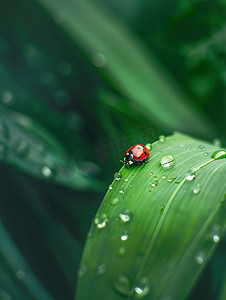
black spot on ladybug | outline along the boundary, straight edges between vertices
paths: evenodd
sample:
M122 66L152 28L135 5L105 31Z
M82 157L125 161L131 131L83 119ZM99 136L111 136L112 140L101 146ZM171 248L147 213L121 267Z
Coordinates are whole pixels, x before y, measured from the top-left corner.
M145 151L144 150L144 154L147 155L147 152Z

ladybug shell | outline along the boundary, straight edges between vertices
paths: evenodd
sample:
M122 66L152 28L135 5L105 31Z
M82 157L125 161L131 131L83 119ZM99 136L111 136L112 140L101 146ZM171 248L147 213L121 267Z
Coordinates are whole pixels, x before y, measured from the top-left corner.
M131 146L125 153L125 157L129 151L132 151L133 155L133 158L137 161L141 161L148 157L149 155L150 157L150 153L148 149L142 144L137 144L133 146Z

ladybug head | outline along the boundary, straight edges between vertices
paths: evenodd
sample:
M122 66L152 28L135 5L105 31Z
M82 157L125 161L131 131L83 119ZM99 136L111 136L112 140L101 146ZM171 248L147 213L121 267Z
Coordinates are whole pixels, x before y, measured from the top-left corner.
M126 165L126 167L130 168L128 167L130 167L136 162L133 156L133 152L131 150L127 152L123 159L123 161L121 160L122 163Z

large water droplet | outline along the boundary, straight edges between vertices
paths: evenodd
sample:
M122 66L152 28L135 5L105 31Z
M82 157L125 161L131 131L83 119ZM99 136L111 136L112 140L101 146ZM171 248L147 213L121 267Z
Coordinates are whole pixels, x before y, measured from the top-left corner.
M168 154L168 155L163 156L161 159L161 163L162 167L167 168L169 168L174 164L175 160L173 156Z
M221 159L226 158L226 151L224 150L215 150L217 151L213 152L212 157L213 158L216 160L217 159Z
M110 204L114 206L117 205L119 203L119 199L117 198L113 198L110 203L112 203Z
M159 141L162 143L166 142L165 141L165 136L164 135L160 135L159 137Z
M186 177L186 179L189 181L193 181L191 180L195 179L195 175L192 171L188 173Z
M167 179L167 177L168 176L164 175L162 177L163 180Z
M102 275L106 273L106 265L104 264L100 265L99 265L97 269L97 273L98 275Z
M122 178L122 174L120 172L116 172L114 175L114 179L116 180L120 180Z
M152 148L152 144L150 143L148 143L145 145L148 150L151 150Z
M83 278L86 274L87 273L87 269L88 269L86 265L82 265L78 271L78 276L79 278Z
M113 184L110 184L109 187L110 192L112 189L113 191L114 186L113 188Z
M43 166L41 170L42 175L46 178L50 178L52 175L52 170L47 166Z
M135 297L138 298L142 298L146 296L150 291L150 287L148 279L146 277L142 277L139 283L140 284L137 284L134 290L135 290Z
M219 243L220 241L220 237L216 234L214 235L213 235L212 239L214 243Z
M108 220L109 222L107 215L103 213L104 214L102 214L99 216L95 218L94 222L96 225L97 229L102 229L106 227Z
M120 219L125 223L130 221L132 217L132 214L131 213L128 209L124 211L119 214Z
M131 284L130 283L129 279L124 275L120 274L117 279L113 282L113 286L116 291L121 295L126 296L129 294Z
M200 184L196 184L194 188L193 189L194 194L198 194L201 190L201 185Z

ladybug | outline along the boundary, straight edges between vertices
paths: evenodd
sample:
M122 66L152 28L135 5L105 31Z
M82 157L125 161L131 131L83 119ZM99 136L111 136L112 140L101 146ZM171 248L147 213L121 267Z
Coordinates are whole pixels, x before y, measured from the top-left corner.
M145 146L142 144L137 144L135 145L130 147L125 153L123 160L119 160L129 168L133 165L137 165L145 163L149 163L146 160L146 158L150 156L150 153L146 146Z

